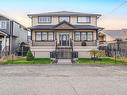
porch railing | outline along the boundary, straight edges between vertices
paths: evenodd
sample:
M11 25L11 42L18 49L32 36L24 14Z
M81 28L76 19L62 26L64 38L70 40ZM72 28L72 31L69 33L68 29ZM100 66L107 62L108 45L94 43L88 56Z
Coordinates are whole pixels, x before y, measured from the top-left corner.
M32 41L32 46L55 46L55 41Z
M74 41L73 45L74 43L74 46L97 46L97 41Z

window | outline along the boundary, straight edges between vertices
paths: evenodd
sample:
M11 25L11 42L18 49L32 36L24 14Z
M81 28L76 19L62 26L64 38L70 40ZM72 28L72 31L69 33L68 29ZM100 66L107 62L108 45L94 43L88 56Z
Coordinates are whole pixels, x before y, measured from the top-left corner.
M76 41L80 41L80 32L75 32L75 39Z
M69 22L70 17L69 19L69 17L59 17L59 20L60 22L65 21Z
M81 35L81 40L83 41L87 40L87 32L82 32Z
M37 41L41 41L41 32L36 32L35 34L36 36L35 37Z
M92 41L93 39L93 32L75 32L75 41Z
M47 32L42 32L42 40L47 40Z
M92 41L93 39L93 32L87 32L87 39L88 41Z
M90 18L92 17L78 17L78 23L90 23Z
M0 29L6 29L6 25L7 25L6 21L0 21Z
M51 17L39 17L38 20L39 18L39 23L51 23Z
M53 41L54 39L54 34L53 36L54 33L53 32L49 32L48 35L48 40Z
M36 32L35 35L35 40L38 41L53 41L54 39L54 32Z

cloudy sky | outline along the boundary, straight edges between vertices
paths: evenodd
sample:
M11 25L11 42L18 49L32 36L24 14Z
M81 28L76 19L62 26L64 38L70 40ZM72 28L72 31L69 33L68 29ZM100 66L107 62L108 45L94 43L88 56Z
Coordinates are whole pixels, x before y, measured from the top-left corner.
M12 18L16 20L26 26L29 27L31 22L29 18L28 19L27 14L34 13L40 13L54 11L72 11L88 13L97 13L102 14L102 17L99 19L98 24L100 26L105 28L106 29L116 29L127 28L127 0L1 0L0 3L0 13Z

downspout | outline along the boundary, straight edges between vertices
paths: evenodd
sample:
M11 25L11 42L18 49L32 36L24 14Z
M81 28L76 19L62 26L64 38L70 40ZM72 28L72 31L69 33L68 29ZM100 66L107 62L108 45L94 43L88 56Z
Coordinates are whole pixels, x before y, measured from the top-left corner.
M99 30L96 30L96 45L98 50L99 48L99 40L98 37L99 39L98 34Z

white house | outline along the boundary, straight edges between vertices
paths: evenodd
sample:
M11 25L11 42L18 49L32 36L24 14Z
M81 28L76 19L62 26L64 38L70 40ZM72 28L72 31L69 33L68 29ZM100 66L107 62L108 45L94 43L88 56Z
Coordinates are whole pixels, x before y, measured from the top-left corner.
M81 57L79 58L88 57L89 55L89 51L93 49L97 49L98 37L98 32L104 28L102 28L97 26L97 21L101 15L99 14L92 14L76 12L60 11L58 12L50 12L38 14L28 14L28 17L31 18L32 22L31 33L32 37L31 38L32 42L31 49L33 53L36 57L43 58L47 58L54 57L60 59L69 59L73 57Z

